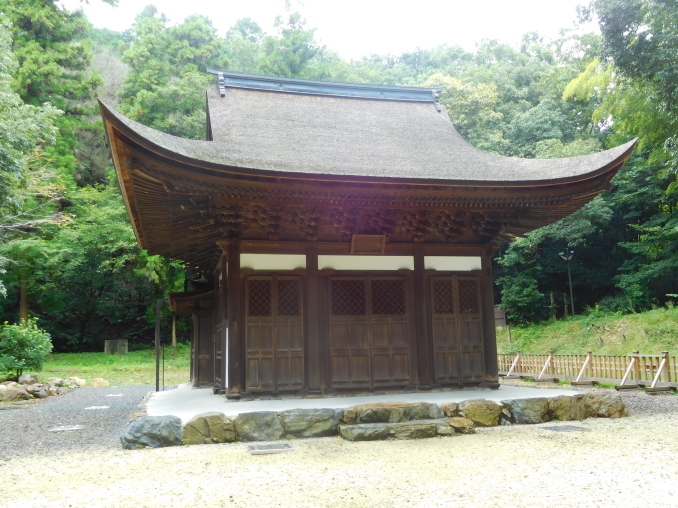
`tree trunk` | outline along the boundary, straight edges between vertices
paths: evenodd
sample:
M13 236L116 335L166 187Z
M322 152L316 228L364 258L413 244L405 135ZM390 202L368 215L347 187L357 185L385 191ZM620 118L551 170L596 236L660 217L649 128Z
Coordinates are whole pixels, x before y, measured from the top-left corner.
M172 336L171 334L172 340L172 345L173 349L176 349L177 345L176 332L176 314L172 312Z
M25 326L28 322L28 277L26 273L21 273L20 292L20 298L19 319L19 323Z
M563 293L564 305L564 316L565 318L568 316L569 310L569 301L567 296L566 293Z
M553 291L550 291L550 302L551 316L554 321L557 319L556 310L556 306L555 299Z

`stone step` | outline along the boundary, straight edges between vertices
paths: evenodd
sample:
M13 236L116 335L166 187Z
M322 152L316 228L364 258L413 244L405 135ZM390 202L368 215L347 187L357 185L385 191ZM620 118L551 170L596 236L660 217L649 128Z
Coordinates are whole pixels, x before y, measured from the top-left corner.
M429 438L439 436L450 436L462 433L471 433L475 432L472 421L459 417L447 419L430 419L389 423L377 423L345 424L339 425L339 433L341 437L350 441L368 441L392 439L400 440Z
M370 404L360 405L344 410L343 422L351 424L392 423L427 420L443 418L446 415L441 407L433 403L423 402L415 403L386 402Z

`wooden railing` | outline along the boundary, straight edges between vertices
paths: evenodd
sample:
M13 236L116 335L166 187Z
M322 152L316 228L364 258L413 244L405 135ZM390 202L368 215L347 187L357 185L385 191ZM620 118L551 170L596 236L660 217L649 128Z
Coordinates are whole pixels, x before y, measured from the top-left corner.
M631 355L615 356L593 355L590 351L587 355L556 355L552 353L540 355L524 355L519 352L515 355L499 354L498 359L499 375L511 377L532 377L537 380L570 379L582 384L586 382L624 382L622 387L650 386L654 388L660 384L664 386L678 387L678 370L675 356L669 356L668 351L658 355L642 355L635 351Z

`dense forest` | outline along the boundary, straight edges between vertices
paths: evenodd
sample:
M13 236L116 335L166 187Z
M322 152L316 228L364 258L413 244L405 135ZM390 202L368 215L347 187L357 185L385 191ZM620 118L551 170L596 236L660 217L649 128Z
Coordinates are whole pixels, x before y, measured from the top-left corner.
M509 156L546 158L585 155L638 138L635 153L613 181L614 187L571 216L500 247L496 260L496 297L514 323L563 318L568 306L567 265L558 254L568 248L574 252L571 264L575 311L636 312L678 298L678 56L678 3L667 0L595 0L579 11L580 20L598 20L601 35L563 31L557 40L546 40L536 33L524 34L519 48L494 40L480 40L472 53L456 46L443 46L397 55L375 55L348 62L320 43L300 13L290 10L275 19L275 33L267 34L249 18L240 19L220 38L210 20L196 14L173 26L157 8L149 4L125 33L93 28L81 11L67 12L50 0L13 0L0 6L0 321L16 322L31 315L51 334L56 351L101 350L104 339L127 338L136 349L150 344L153 334L155 300L184 287L184 279L201 275L188 273L180 263L147 254L138 247L121 199L96 104L97 96L140 123L178 136L205 139L205 88L214 83L207 66L241 72L359 83L443 87L441 98L459 132L478 148Z

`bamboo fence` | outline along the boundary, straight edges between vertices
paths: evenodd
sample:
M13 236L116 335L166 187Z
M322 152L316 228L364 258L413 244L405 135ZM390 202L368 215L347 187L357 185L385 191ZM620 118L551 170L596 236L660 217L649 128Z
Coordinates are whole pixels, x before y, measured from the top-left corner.
M498 354L498 360L499 374L505 376L515 362L512 375L522 377L539 377L550 355L551 359L547 372L549 376L564 379L576 379L589 356L590 360L582 375L585 379L604 382L619 382L625 377L632 358L636 359L630 370L630 377L637 385L648 385L652 383L660 367L662 360L666 360L665 366L662 370L661 381L672 386L678 386L678 371L675 356L669 356L667 351L659 355L641 355L637 352L623 356L594 355L556 355L552 354L532 355L523 355L519 351L518 355L512 354Z

